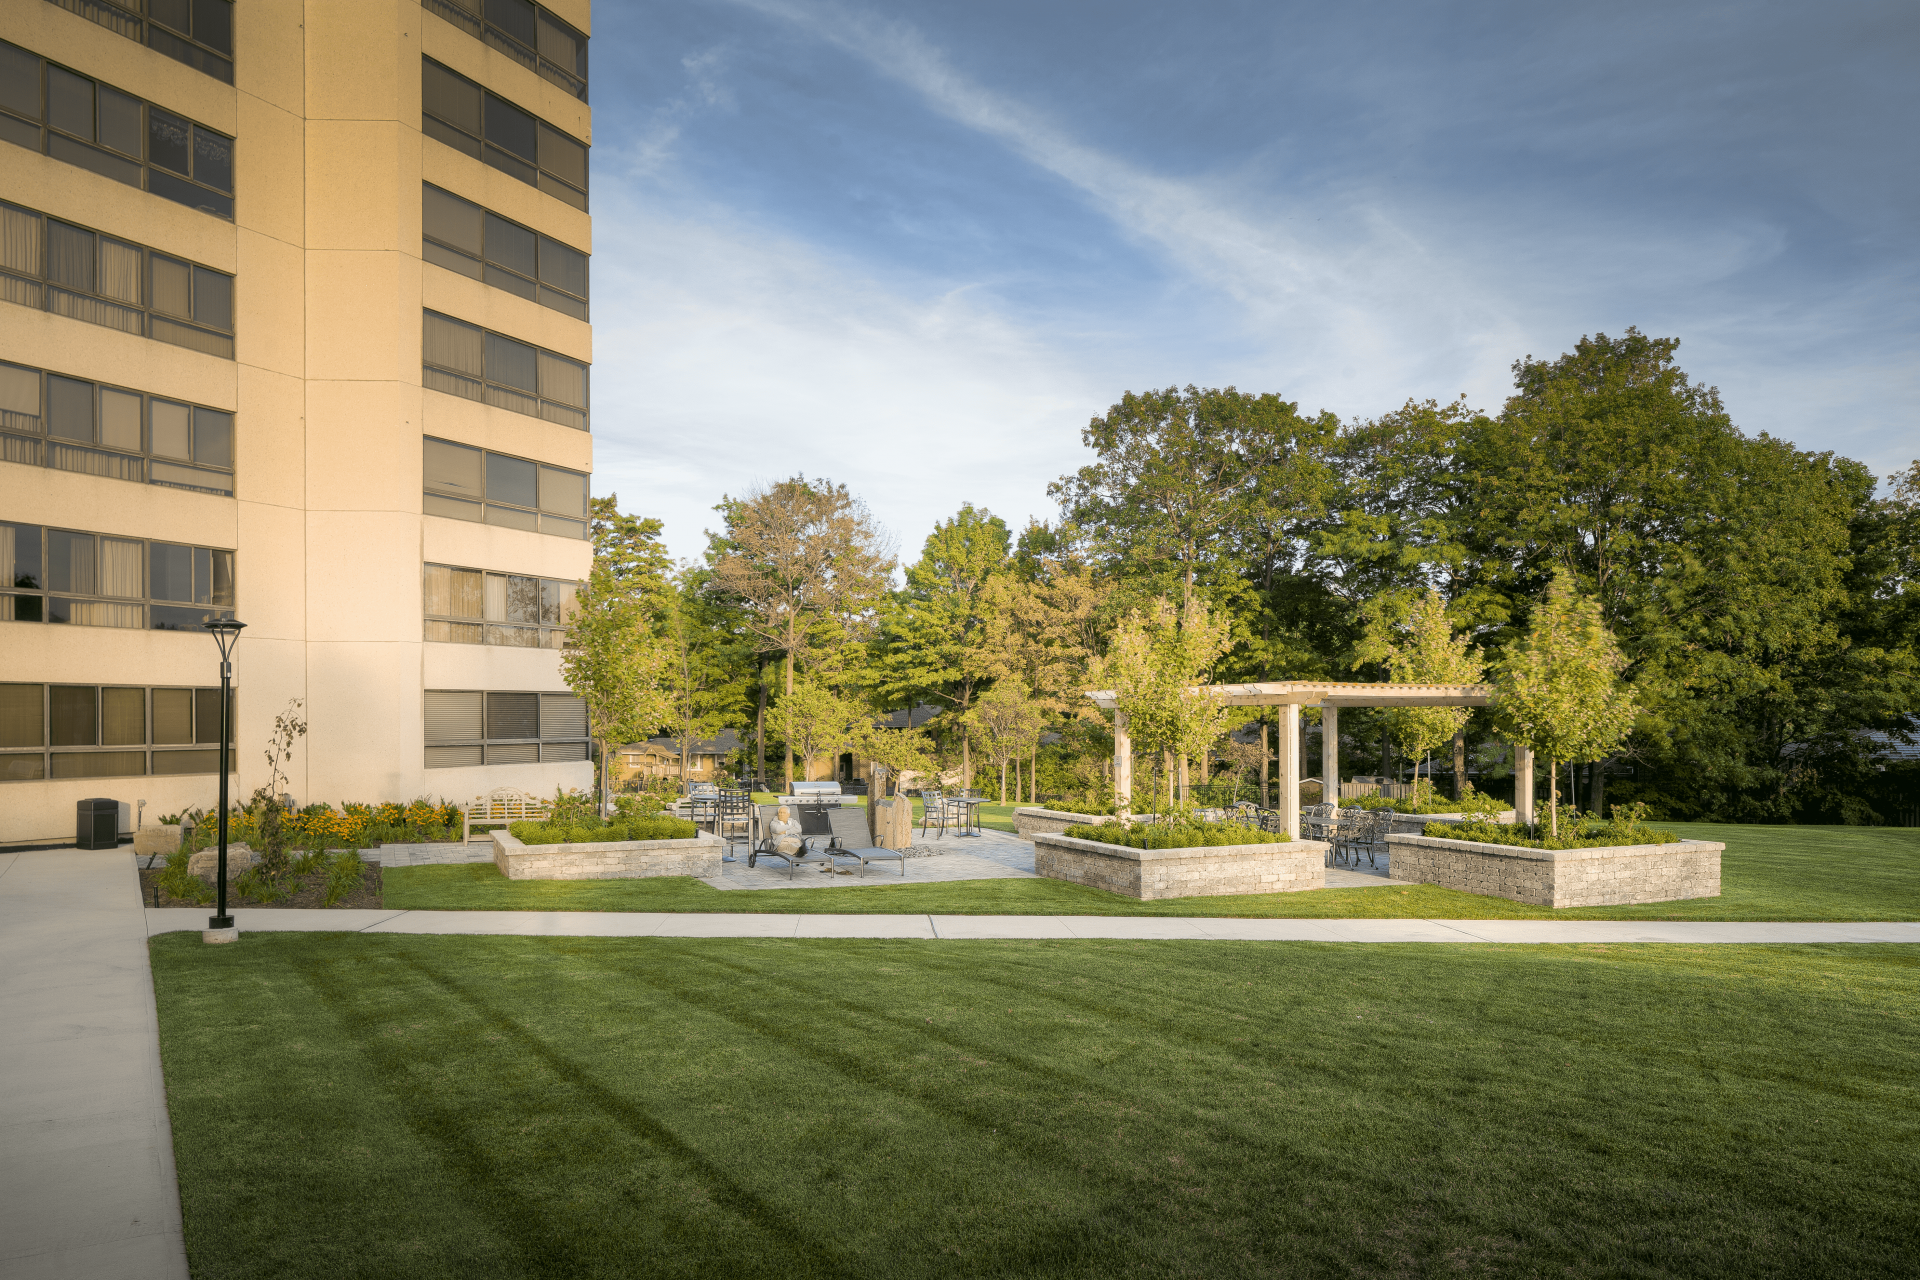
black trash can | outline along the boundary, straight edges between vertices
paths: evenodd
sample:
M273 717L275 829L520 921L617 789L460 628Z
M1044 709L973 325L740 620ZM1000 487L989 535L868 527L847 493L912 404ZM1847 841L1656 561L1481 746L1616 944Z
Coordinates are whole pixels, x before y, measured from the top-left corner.
M76 847L88 850L114 849L118 847L118 825L120 804L117 800L102 798L88 798L76 802L77 814Z

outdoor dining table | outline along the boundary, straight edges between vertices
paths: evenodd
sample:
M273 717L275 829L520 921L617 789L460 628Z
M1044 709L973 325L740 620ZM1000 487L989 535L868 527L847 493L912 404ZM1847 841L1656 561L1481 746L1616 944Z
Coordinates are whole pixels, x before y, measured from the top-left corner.
M982 837L977 809L988 800L983 796L951 796L946 798L947 803L961 808L961 829L956 833L963 837Z

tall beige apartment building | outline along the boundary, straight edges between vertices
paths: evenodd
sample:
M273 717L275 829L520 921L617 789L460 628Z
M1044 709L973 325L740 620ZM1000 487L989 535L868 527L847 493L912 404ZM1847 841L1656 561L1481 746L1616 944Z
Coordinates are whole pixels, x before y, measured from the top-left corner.
M234 785L240 797L267 781L264 751L276 717L299 699L309 727L289 770L297 803L471 797L503 785L544 793L591 784L584 707L563 688L558 653L576 582L587 574L590 424L588 0L3 0L0 24L0 566L0 844L73 839L76 800L113 797L146 819L215 801L219 656L201 621L222 614L247 624L234 655Z

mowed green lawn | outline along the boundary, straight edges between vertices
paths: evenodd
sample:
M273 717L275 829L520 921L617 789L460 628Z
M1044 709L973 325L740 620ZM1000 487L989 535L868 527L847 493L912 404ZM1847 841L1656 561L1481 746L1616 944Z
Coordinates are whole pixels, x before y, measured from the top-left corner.
M490 863L390 869L383 876L385 906L410 909L651 911L690 912L1152 915L1294 918L1359 917L1484 919L1509 918L1842 921L1920 919L1920 829L1709 825L1675 825L1678 835L1724 842L1721 897L1631 906L1550 909L1430 886L1337 889L1285 894L1196 898L1140 902L1089 887L1048 880L987 880L915 885L887 884L884 865L869 870L871 885L787 890L720 890L685 876L621 881L508 881Z
M1920 949L1892 946L1718 947L579 939L256 933L221 948L178 933L152 940L161 1039L189 1255L196 1280L232 1277L1187 1277L1332 1275L1910 1277L1920 1233Z

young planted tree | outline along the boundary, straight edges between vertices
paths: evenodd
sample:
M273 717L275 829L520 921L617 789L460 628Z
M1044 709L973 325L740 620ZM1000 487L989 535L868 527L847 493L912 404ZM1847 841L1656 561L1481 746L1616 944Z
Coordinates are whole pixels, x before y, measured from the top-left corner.
M604 813L611 779L611 754L618 742L646 737L672 718L672 701L662 685L669 654L656 629L668 591L668 557L659 542L661 521L619 513L615 494L593 502L594 561L587 583L579 589L561 657L561 678L586 704L590 732L600 752L600 802Z
M799 476L752 489L742 498L726 497L717 507L727 523L723 534L708 533L713 592L736 609L742 629L754 638L756 653L781 655L786 694L795 691L795 666L813 649L856 642L870 629L873 612L889 588L894 562L893 543L864 505L842 485ZM764 761L765 681L761 682L760 751ZM790 756L784 778L792 783Z
M1006 804L1008 764L1026 755L1036 746L1045 726L1044 711L1030 699L1025 684L1017 676L999 680L965 716L968 729L978 736L990 759L998 768L1000 776L999 803Z
M789 749L788 779L791 784L791 762L794 755L799 756L803 776L812 761L821 755L836 756L855 747L866 735L872 719L871 713L862 704L838 695L824 684L803 677L774 704L774 719Z
M1196 598L1181 612L1163 597L1148 618L1134 611L1114 629L1106 655L1095 673L1115 693L1117 709L1125 714L1135 747L1149 753L1201 754L1225 729L1230 709L1205 687L1206 675L1231 643L1227 620L1213 617L1205 604ZM1155 792L1171 806L1174 797L1157 783ZM1164 785L1171 788L1172 776L1167 772Z
M1549 762L1549 778L1557 779L1561 761L1602 759L1624 742L1641 710L1630 687L1620 678L1626 662L1594 601L1578 595L1566 570L1555 569L1544 600L1536 606L1526 636L1508 648L1496 665L1496 716L1505 729ZM1549 828L1557 839L1557 785L1549 787Z
M1456 636L1445 603L1436 590L1428 588L1410 601L1385 595L1369 602L1367 629L1355 652L1356 666L1371 662L1385 666L1393 682L1423 684L1464 684L1479 681L1486 666L1465 636ZM1395 707L1386 714L1389 731L1407 754L1416 760L1451 740L1457 744L1471 712L1469 707ZM1462 769L1456 764L1456 799Z

